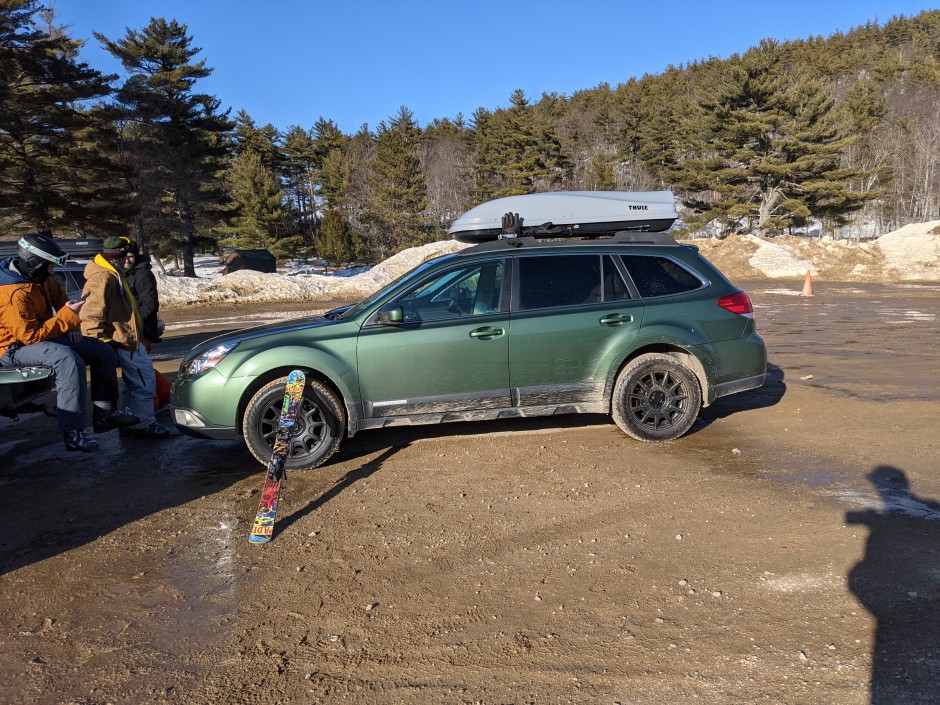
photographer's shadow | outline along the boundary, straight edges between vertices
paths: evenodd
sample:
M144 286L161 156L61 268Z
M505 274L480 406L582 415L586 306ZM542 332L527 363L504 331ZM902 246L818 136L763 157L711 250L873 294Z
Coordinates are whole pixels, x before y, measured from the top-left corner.
M881 508L847 512L846 523L865 525L869 531L864 558L849 572L848 583L851 591L877 621L872 655L871 705L895 705L899 703L940 703L940 503L914 496L904 472L889 466L878 466L868 476L880 496Z

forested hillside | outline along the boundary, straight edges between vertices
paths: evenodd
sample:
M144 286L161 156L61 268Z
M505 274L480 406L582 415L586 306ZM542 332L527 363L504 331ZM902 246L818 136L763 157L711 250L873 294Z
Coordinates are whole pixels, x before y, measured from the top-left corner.
M741 55L700 61L566 95L513 93L505 106L480 107L472 116L441 117L422 127L404 105L377 126L345 135L330 118L328 104L305 125L258 125L248 113L224 109L226 97L200 93L200 80L211 74L212 56L202 56L184 22L159 18L120 37L95 37L124 67L120 75L106 76L79 60L77 43L36 0L6 0L0 4L0 221L3 240L40 229L58 236L129 234L161 255L177 255L191 275L193 251L223 246L266 247L281 257L303 252L336 261L377 261L411 246L444 238L450 221L468 208L494 197L549 190L673 190L678 197L684 230L722 237L743 232L765 235L818 231L838 237L860 238L940 216L940 10L868 24L843 34L782 43L770 37Z

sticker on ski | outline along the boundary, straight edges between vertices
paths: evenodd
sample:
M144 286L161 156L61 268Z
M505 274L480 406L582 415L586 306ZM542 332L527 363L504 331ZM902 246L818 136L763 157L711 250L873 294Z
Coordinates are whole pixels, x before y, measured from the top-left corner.
M302 399L305 382L305 376L302 371L294 370L288 375L285 393L270 460L267 467L266 477L259 508L249 538L250 543L264 544L272 539L281 485L285 472L285 465L289 451L291 433Z

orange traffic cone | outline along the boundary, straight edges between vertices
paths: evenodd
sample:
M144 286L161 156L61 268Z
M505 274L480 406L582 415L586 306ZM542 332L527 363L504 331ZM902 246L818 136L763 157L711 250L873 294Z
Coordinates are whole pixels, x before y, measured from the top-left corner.
M812 284L811 276L809 270L807 270L803 288L800 296L807 297L813 297Z

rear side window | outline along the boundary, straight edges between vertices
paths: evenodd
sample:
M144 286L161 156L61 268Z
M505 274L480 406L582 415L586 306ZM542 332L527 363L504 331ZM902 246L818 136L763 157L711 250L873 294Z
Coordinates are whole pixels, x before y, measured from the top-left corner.
M683 267L668 258L656 256L622 255L621 258L642 297L652 297L679 294L700 288L704 285L699 279Z
M524 257L519 259L519 305L521 310L563 307L602 302L603 288L601 273L601 257L597 255L567 255L561 256Z
M79 296L85 282L84 277L82 273L73 271L56 269L52 275L57 279L63 290L69 296L74 298L77 293Z
M618 301L630 299L631 295L621 275L616 266L612 257L608 255L603 257L603 299L605 302L610 301Z

